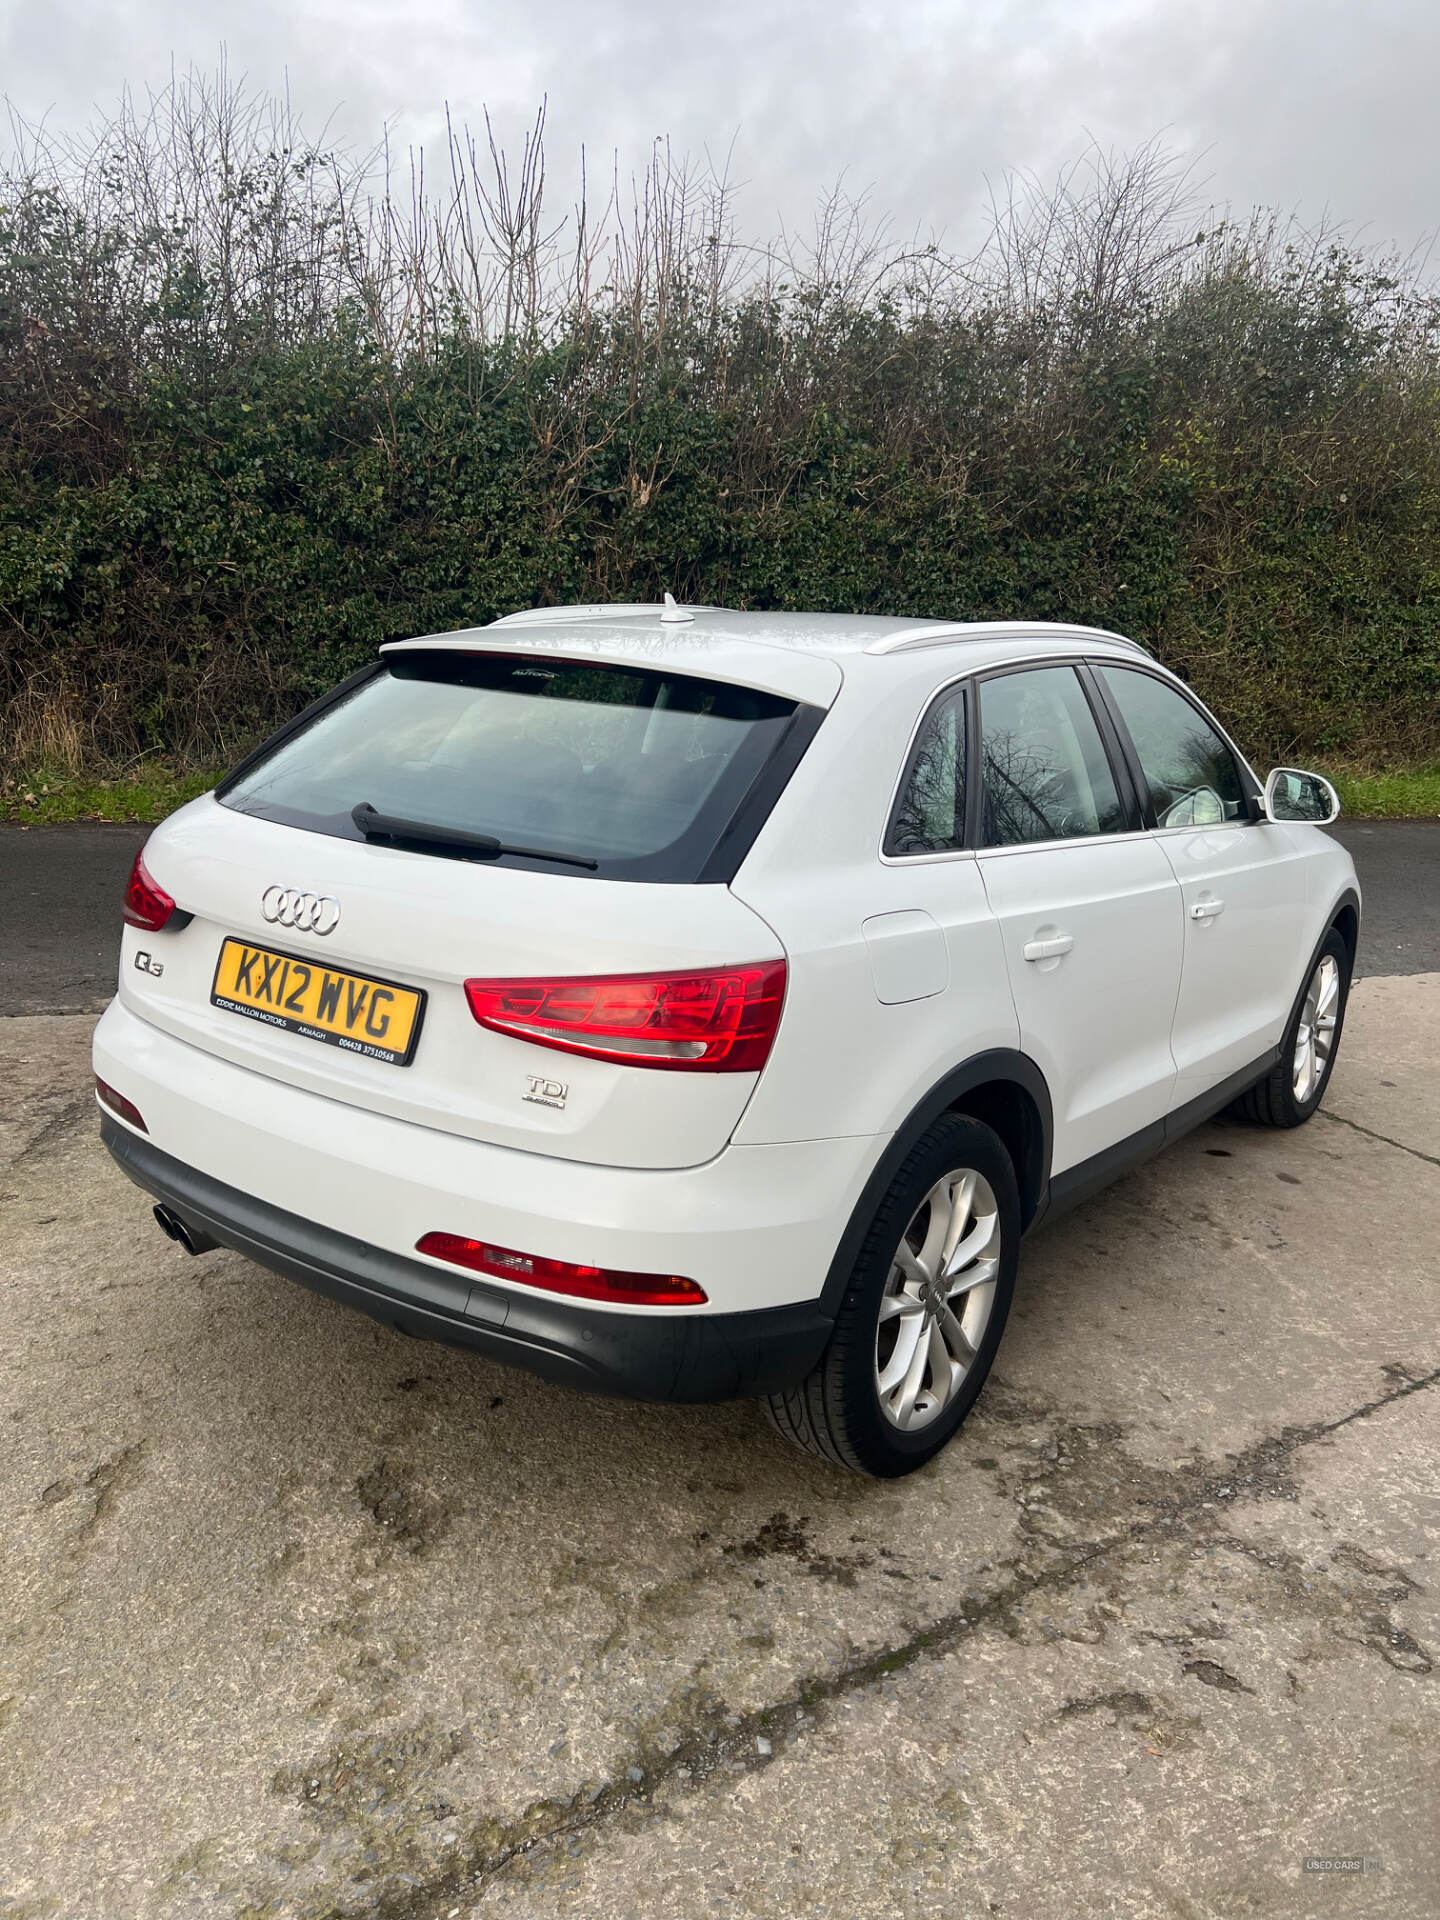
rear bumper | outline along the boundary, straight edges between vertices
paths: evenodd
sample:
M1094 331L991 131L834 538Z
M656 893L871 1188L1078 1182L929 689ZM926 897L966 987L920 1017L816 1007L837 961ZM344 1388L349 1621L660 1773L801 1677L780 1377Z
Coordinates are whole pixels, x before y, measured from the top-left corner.
M95 1030L94 1070L144 1115L146 1134L107 1118L104 1137L129 1175L193 1226L259 1262L412 1333L459 1342L577 1384L647 1398L711 1399L762 1393L804 1376L830 1331L818 1305L839 1239L881 1143L864 1137L727 1148L708 1163L666 1170L598 1166L480 1142L317 1094L223 1059L168 1033L116 1000ZM626 1271L684 1274L705 1289L703 1308L625 1307L570 1300L500 1279L481 1278L415 1252L417 1241L436 1229L537 1255Z
M564 1385L641 1399L694 1402L759 1395L793 1385L815 1365L832 1328L815 1302L729 1313L664 1312L642 1316L588 1308L551 1296L493 1287L374 1246L249 1195L175 1158L104 1113L101 1136L118 1164L136 1184L215 1241L294 1281L360 1310L407 1335L469 1347Z
M221 1058L152 1024L116 1000L95 1030L94 1071L140 1108L151 1143L185 1165L281 1210L449 1276L455 1269L413 1251L426 1232L445 1231L560 1260L626 1271L685 1275L704 1288L707 1315L811 1303L821 1295L842 1232L884 1141L858 1137L728 1147L705 1163L662 1170L599 1165L487 1143L318 1094ZM589 1304L601 1312L673 1319L676 1309ZM533 1289L496 1280L497 1290L531 1298Z

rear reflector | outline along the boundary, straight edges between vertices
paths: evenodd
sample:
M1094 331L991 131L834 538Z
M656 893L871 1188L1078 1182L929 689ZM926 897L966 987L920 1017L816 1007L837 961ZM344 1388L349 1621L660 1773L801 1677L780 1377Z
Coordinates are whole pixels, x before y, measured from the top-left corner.
M470 979L464 985L472 1014L481 1025L546 1047L645 1067L704 1072L757 1072L765 1063L779 1023L787 983L784 960L688 973L537 979Z
M123 916L128 924L147 931L161 931L175 912L176 904L172 897L156 884L144 864L142 855L137 852L124 895Z
M683 1277L601 1269L525 1254L445 1232L430 1232L417 1242L416 1251L464 1268L547 1291L617 1304L697 1306L706 1302L706 1292L692 1280Z
M95 1082L95 1091L100 1104L141 1132L148 1133L148 1129L137 1107L96 1075Z

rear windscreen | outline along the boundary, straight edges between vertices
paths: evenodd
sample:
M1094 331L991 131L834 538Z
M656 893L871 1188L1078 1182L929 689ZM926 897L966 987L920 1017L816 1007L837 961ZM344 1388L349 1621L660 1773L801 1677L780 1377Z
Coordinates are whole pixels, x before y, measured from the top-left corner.
M654 880L695 880L785 734L796 704L759 691L687 676L613 665L436 650L399 655L244 768L218 792L223 803L244 813L345 839L364 839L351 813L357 805L421 826L492 836L506 845L578 856L602 876ZM502 855L505 864L534 865L528 855ZM555 873L583 871L572 865L555 865Z

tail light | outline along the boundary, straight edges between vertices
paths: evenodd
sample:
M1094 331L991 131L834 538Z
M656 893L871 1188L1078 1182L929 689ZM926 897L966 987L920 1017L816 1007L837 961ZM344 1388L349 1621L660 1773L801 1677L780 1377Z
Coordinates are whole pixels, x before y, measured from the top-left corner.
M694 1306L706 1303L706 1292L695 1282L685 1277L602 1269L522 1253L445 1232L430 1232L417 1241L416 1251L474 1271L551 1292L617 1304Z
M123 911L124 919L130 925L152 932L163 929L176 911L175 900L155 882L144 865L142 854L137 852L125 891Z
M482 1026L551 1048L645 1067L704 1072L757 1072L764 1064L774 1040L786 990L786 962L780 961L687 973L539 979L466 980L465 991L473 1016Z
M148 1129L137 1107L102 1079L95 1076L95 1093L100 1104L141 1132L148 1133Z

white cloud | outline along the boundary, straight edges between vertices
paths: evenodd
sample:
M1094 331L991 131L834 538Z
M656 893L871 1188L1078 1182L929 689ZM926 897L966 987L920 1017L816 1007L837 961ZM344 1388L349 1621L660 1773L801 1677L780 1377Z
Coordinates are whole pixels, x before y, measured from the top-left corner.
M963 238L992 179L1011 168L1050 172L1092 137L1125 148L1159 133L1196 157L1216 196L1243 206L1273 203L1313 221L1325 212L1410 248L1440 220L1430 92L1440 50L1440 11L1431 0L1375 0L1365 8L1312 0L946 0L728 0L701 5L662 0L539 0L524 8L491 0L252 0L106 0L0 0L0 69L9 98L29 116L50 110L51 125L76 126L112 104L121 88L162 84L172 61L212 66L223 41L232 67L259 87L289 86L312 131L326 119L362 146L388 123L397 142L435 139L445 107L476 122L487 103L504 137L514 140L548 94L552 168L563 189L581 141L600 165L617 148L625 169L642 163L650 139L667 134L678 151L722 157L733 142L745 226L768 233L778 212L795 223L839 175L893 214L901 230L939 228Z

